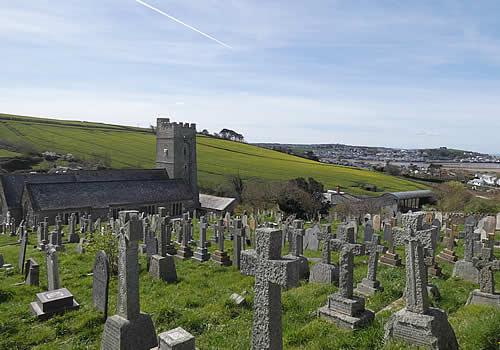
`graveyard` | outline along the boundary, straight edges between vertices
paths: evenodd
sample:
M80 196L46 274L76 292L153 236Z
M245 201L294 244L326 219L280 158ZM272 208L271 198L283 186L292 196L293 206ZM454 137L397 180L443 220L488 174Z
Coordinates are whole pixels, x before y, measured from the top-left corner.
M282 314L280 322L266 322L272 327L282 328L283 349L407 349L412 347L400 340L386 340L384 327L395 313L404 307L405 267L408 263L404 245L393 244L393 252L401 257L403 266L375 265L376 277L368 269L376 254L382 256L385 249L380 249L381 244L389 245L382 231L372 232L374 245L369 246L363 224L359 226L352 248L368 247L367 252L360 251L352 255L352 280L350 284L340 273L342 283L319 283L302 279L282 286L280 310L274 310ZM30 305L40 291L47 290L55 277L48 277L46 253L38 249L37 233L29 233L24 257L35 259L39 266L39 286L26 285L18 266L20 252L19 237L0 234L0 252L5 262L14 266L0 271L0 348L29 349L75 349L100 348L103 337L105 316L93 304L93 268L97 252L103 248L110 257L117 252L115 224L101 223L103 229L80 234L88 239L83 249L77 249L81 243L67 243L67 236L63 240L63 248L52 250L57 254L59 287L69 290L80 307L51 317L44 321L37 320L30 310ZM220 265L213 260L201 261L190 258L174 257L177 281L171 282L153 278L147 269L148 255L147 248L138 254L140 311L150 316L157 334L180 327L195 337L198 349L249 349L252 343L253 306L257 297L254 285L259 270L248 270L254 253L250 250L258 244L258 229L249 231L250 246L242 239L241 267ZM438 287L441 298L429 298L429 305L445 311L461 349L496 349L500 325L500 308L481 305L466 305L472 291L478 288L478 284L453 277L453 264L439 261L442 277L429 276L429 284ZM365 308L373 313L373 321L354 331L329 322L318 315L330 296L340 292L340 288L352 288L368 279L374 277L384 289L365 298ZM209 220L192 218L173 228L171 238L175 247L189 246L196 253L202 227L202 237L210 244L205 253L213 254L222 247L212 239L223 224L213 215ZM293 240L282 240L281 229L263 229L277 234L282 257L288 252L307 257L311 270L326 253L320 247L303 242L306 236L300 235L303 247ZM341 253L345 255L342 241L343 223L323 219L321 223L328 233L318 237L331 242L331 263L338 265ZM224 251L234 261L234 241L242 229L241 221L236 218L225 231ZM119 282L117 272L110 274L108 317L116 313ZM307 223L303 226L282 222L287 233L306 232L319 223ZM464 257L464 239L456 239L457 246L452 248L460 260ZM178 233L190 226L193 237L190 243L184 235L179 243ZM259 218L264 222L281 222L273 213ZM451 245L447 242L438 242L434 250L438 253ZM500 289L500 276L497 270L494 288ZM230 297L235 293L242 299L236 301ZM61 226L63 232L69 232L69 226ZM49 226L48 231L52 232L55 227ZM402 224L412 226L411 221Z

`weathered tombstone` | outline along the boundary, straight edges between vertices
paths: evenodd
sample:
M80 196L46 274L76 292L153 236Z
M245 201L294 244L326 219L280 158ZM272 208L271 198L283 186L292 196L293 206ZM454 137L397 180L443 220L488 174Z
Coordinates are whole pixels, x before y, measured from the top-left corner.
M85 252L85 245L87 242L88 241L84 238L80 238L80 240L76 247L76 252L79 254L84 254Z
M62 233L57 231L54 231L50 233L49 238L49 244L53 246L57 251L63 251L64 249L63 243L62 240Z
M314 226L310 228L305 230L305 234L303 240L303 250L308 249L314 251L318 251L319 249L319 237L321 233L321 230L319 225L314 225Z
M481 258L473 257L473 264L478 270L478 277L480 288L479 290L473 290L468 298L467 305L472 304L492 305L500 308L500 294L495 293L495 271L500 271L500 260L491 260L492 255L491 248L483 248L481 254Z
M309 282L316 283L321 283L332 284L338 281L338 267L332 264L331 263L331 241L334 237L331 231L331 225L324 225L320 237L323 244L321 262L315 264L311 269L310 277L309 278Z
M281 257L281 231L267 228L262 228L256 230L256 250L244 250L241 255L241 273L247 275L251 275L255 276L255 283L254 312L252 338L252 349L256 350L267 349L279 350L282 349L281 293L281 287L287 288L298 284L298 261L294 260L286 260Z
M446 246L437 256L437 258L445 262L448 262L454 264L458 259L455 253L454 249L455 245L454 234L452 230L447 229L447 234L449 235L445 238L448 238L443 242L447 245Z
M158 255L153 255L151 259L151 265L150 263L149 273L153 278L162 280L166 282L173 282L177 281L177 276L174 258L172 255L167 254L165 257Z
M18 259L18 268L21 274L25 273L24 272L24 268L26 252L27 247L28 243L28 233L26 230L22 235L21 242L19 250Z
M108 319L107 318L108 312L108 305L109 285L110 275L109 260L106 253L102 250L97 253L94 264L93 269L93 282L92 287L93 305L100 311L104 313L104 320Z
M195 337L180 327L159 334L158 339L159 347L154 349L163 350L195 350Z
M374 235L374 230L371 224L372 223L367 223L364 228L364 237L363 241L366 242L370 242L372 241L373 233Z
M210 258L210 254L208 251L206 237L207 236L208 224L207 219L203 216L204 217L200 217L200 235L198 245L194 253L193 259L194 259L200 262L208 261Z
M47 277L48 281L48 291L60 289L60 284L59 269L57 253L56 248L49 246L46 252Z
M464 234L464 259L457 261L454 266L453 273L453 277L458 277L473 283L478 283L478 271L475 267L473 263L473 259L475 255L474 251L476 247L474 239L474 226L466 223Z
M360 255L364 254L364 249L363 245L350 243L346 241L332 240L332 243L338 246L340 251L339 264L339 291L328 296L328 304L318 310L320 317L343 328L358 329L369 325L373 320L375 315L372 311L365 309L365 298L354 296L353 291L354 259L354 255ZM348 228L351 232L354 228Z
M307 258L303 256L303 238L305 233L303 220L294 220L292 224L291 235L292 233L292 240L290 243L292 247L292 250L290 254L285 255L285 259L296 259L299 263L299 279L307 279L310 273L309 266Z
M386 265L390 266L397 267L401 266L401 259L395 250L393 231L392 225L387 223L384 229L384 235L386 235L386 230L390 231L390 233L387 232L388 241L388 250L382 255L380 259L380 263Z
M434 218L440 222L440 226L442 226L443 222L443 216L441 212L435 212Z
M216 227L217 227L218 235L217 233L218 241L218 249L213 253L211 257L213 261L214 261L218 264L224 266L230 266L232 263L227 253L224 249L225 238L224 235L224 224L223 219L219 219L218 223Z
M406 289L405 293L406 301L406 307L392 315L385 327L384 341L394 338L407 342L413 345L430 347L434 349L448 349L453 350L458 349L458 345L454 331L448 321L446 313L442 310L429 307L429 301L427 289L427 278L426 267L424 261L424 249L419 239L415 237L410 236L407 241L406 248Z
M69 230L68 243L78 243L80 239L76 229L76 217L75 213L72 213L69 219Z
M134 350L149 350L153 347L158 345L154 326L150 315L140 312L139 291L138 243L141 238L142 232L142 224L137 211L120 211L121 222L125 224L119 236L118 289L117 314L108 318L105 323L101 347L102 350L115 350L119 349Z
M39 265L32 257L25 262L24 272L25 276L25 284L28 285L35 286L39 286Z
M192 249L189 245L191 225L191 221L189 218L189 213L184 214L180 232L181 244L177 251L176 256L180 259L185 260L191 258L193 255Z
M500 213L497 213L496 218L496 228L494 228L498 231L500 231Z
M161 216L160 221L160 231L158 243L158 251L160 256L164 257L168 255L176 255L176 249L172 241L172 225L169 218Z
M371 243L365 243L365 248L369 253L368 268L367 277L362 279L362 281L357 285L356 292L365 296L369 296L374 295L378 291L383 291L383 288L380 283L376 278L377 269L379 253L384 253L386 250L385 246L380 244L380 238L378 234L373 234Z
M241 261L241 257L242 245L244 245L243 227L240 219L236 219L235 218L233 226L234 225L232 232L233 240L233 265L240 269Z
M0 268L2 268L4 264L4 259L2 254L0 254Z
M30 306L32 313L36 315L37 319L41 320L45 320L56 314L60 314L70 310L74 310L79 308L79 304L74 299L73 295L65 288L51 290L36 294L36 301L31 303Z
M380 215L376 214L377 215L374 215L372 219L373 225L373 229L377 234L381 229L381 219Z

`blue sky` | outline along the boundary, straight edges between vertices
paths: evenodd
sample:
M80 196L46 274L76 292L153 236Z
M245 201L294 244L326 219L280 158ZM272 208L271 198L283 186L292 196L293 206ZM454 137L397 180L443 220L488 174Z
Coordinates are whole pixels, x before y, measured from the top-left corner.
M157 116L169 116L175 120L194 122L212 132L227 127L242 132L250 142L313 143L339 143L401 147L457 147L492 153L500 152L500 1L392 1L277 0L273 1L227 0L145 0L150 4L231 46L227 48L131 0L0 0L0 112L145 126L152 124Z

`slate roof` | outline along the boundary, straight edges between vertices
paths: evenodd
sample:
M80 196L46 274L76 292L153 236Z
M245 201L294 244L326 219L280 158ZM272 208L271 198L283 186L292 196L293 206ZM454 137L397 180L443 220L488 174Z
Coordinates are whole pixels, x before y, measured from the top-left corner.
M165 180L169 178L167 172L163 169L125 169L121 170L83 170L75 172L70 172L62 174L12 174L0 175L0 182L3 187L8 208L21 208L22 195L25 184L30 183L58 183L98 181L114 181L121 180L125 181L132 180Z
M149 204L188 200L192 200L193 195L188 185L181 179L171 179L167 180L158 180L102 181L80 182L52 183L26 183L26 190L30 198L35 211L86 208L107 208L111 205L117 206L131 204Z
M429 190L414 190L416 191L395 192L388 193L391 195L395 197L399 200L409 199L416 198L423 198L434 197L433 191Z
M236 198L221 197L210 195L203 194L199 194L199 200L201 208L204 209L223 211L227 210L232 204L236 202Z

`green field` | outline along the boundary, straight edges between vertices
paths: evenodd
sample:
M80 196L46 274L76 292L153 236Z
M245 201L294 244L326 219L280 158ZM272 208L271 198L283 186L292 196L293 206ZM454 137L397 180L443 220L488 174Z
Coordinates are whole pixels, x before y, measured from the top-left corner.
M180 282L171 284L151 279L145 269L146 263L145 256L141 256L140 288L141 311L151 314L157 333L180 326L196 336L197 347L201 350L212 349L249 349L252 329L252 309L254 277L242 276L235 267L222 268L211 262L175 261ZM17 284L24 279L17 271L7 274L0 270L0 349L99 349L103 329L102 315L92 307L92 277L88 275L92 270L94 255L89 249L82 256L75 253L75 244L65 244L65 251L59 253L60 272L62 285L70 290L81 305L80 310L67 313L45 322L36 321L29 311L29 303L35 300L35 294L47 288L45 260L43 253L33 248L37 240L32 233L26 256L35 258L40 265L40 288ZM384 325L392 313L403 306L397 300L402 297L405 281L405 268L393 268L379 265L378 278L385 289L382 293L367 299L367 308L377 312L375 322L366 329L354 332L343 330L316 317L315 313L318 308L326 304L328 295L338 290L336 286L301 282L300 287L282 292L283 328L284 348L292 350L377 349L411 349L403 344L383 344ZM433 301L434 306L444 309L449 315L449 319L456 333L461 350L497 349L500 326L500 310L493 307L465 306L468 295L478 285L451 278L452 264L441 264L445 275L443 279L432 278L431 282L439 287L442 296L441 300ZM15 243L18 238L0 235L0 252L8 263L16 265L19 245ZM355 257L355 283L359 282L367 273L367 256ZM238 307L229 302L229 295L247 291L248 306ZM115 313L117 290L117 277L113 275L110 286L110 316ZM496 289L500 290L500 272L496 272ZM307 256L318 257L320 252L305 251ZM460 240L457 255L463 256L462 242ZM394 309L379 312L390 304L395 304ZM333 252L331 261L338 262L338 254ZM226 246L231 255L231 242L227 241ZM399 254L404 258L404 250L398 249Z
M353 168L323 164L282 153L246 144L212 138L199 135L197 141L199 183L202 188L211 188L227 180L228 175L239 173L244 179L285 180L297 177L313 177L329 188L334 188L338 185L350 192L371 194L358 187L360 183L376 185L380 191L400 191L427 188L422 184L379 173ZM154 167L155 147L155 137L149 130L129 127L81 122L72 122L5 115L0 114L0 149L2 143L17 147L19 152L34 151L38 152L53 151L60 153L71 153L81 159L110 159L111 166L117 168L127 168L136 167L149 168Z
M0 149L0 158L9 158L16 157L21 155L20 153L14 152L4 149Z

